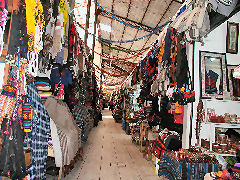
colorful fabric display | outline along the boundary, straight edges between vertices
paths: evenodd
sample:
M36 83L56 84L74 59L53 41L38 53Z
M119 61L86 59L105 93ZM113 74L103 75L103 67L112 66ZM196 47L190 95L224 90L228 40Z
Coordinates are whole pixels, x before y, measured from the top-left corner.
M33 127L32 131L29 135L29 138L30 146L32 150L32 154L31 161L32 159L32 164L29 170L31 176L30 180L42 179L46 179L46 164L48 149L48 133L50 129L50 119L48 114L44 105L42 104L41 99L34 84L30 84L32 85L28 85L27 90L31 105L34 111L34 116L37 116L37 121L33 123ZM35 115L35 111L37 112Z
M161 139L157 138L154 142L153 140L151 151L154 155L156 157L159 159L161 159L161 158L163 154L166 149L166 148Z
M209 172L217 172L222 169L221 168L221 167L218 163L214 162L204 162L203 159L199 158L198 160L189 162L185 161L186 160L181 160L175 157L175 156L168 152L164 152L163 156L158 164L160 167L158 173L159 176L164 176L169 179L172 180L179 179L194 180L198 180L203 179L205 174Z
M51 90L50 83L44 81L39 78L38 80L40 81L34 82L34 83L36 87L41 98L43 105L46 101L47 97L51 96L52 94ZM49 79L45 79L46 81L50 81Z

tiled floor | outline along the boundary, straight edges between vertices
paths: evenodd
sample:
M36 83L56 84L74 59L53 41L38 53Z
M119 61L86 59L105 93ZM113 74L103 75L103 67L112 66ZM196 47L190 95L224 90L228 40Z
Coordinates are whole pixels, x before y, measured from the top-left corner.
M131 142L131 136L127 135L121 128L121 124L115 123L111 115L111 111L105 110L103 112L103 120L99 123L98 127L92 129L89 135L88 141L84 146L84 154L83 161L79 161L69 175L68 175L63 179L72 180L135 180L156 180L161 178L154 174L154 167L152 162L144 159L142 153L139 152L138 146L137 146Z

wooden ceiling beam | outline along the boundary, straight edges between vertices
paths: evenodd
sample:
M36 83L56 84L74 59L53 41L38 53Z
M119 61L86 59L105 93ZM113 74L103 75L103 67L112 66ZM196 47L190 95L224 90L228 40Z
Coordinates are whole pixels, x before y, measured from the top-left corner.
M171 1L165 11L163 15L160 19L156 26L157 27L161 22L164 17L168 11L173 2L175 2L175 0L171 0ZM146 46L147 42L150 40L151 36L149 36L142 48Z
M128 8L126 17L128 20L128 16L130 11L132 1L130 1L129 5L128 3ZM127 26L124 26L124 29L122 35L121 40L121 42L125 33L126 27ZM121 46L121 43L120 44Z
M113 0L111 9L111 13L112 11L114 14L114 10L113 12L114 8L114 1L116 0ZM114 20L112 18L111 22L111 26L112 28L112 24ZM111 32L110 35L110 41L112 38L112 36L111 38L112 34Z
M126 64L120 63L122 64L117 64L116 61L112 61L104 59L103 58L103 63L109 66L110 65L118 70L120 70L126 72L127 72L133 68L136 64L130 64L132 65L128 64Z
M105 68L110 68L112 71L116 71L114 73L118 72L119 73L124 73L128 72L128 71L112 63L106 61L104 62Z
M142 23L144 19L150 5L151 1L152 0L149 0L148 3L147 7L144 13L140 23ZM136 39L137 35L139 31L138 29L137 31L134 38L132 39ZM130 47L130 49L131 49L134 43L135 42L133 42Z
M127 50L126 51L130 49L128 49L118 45L113 45L116 47L123 50ZM109 45L110 46L113 44L109 42L103 42ZM126 52L133 55L136 53L134 52ZM104 45L103 44L103 46L104 46ZM106 47L107 47L107 46L106 45ZM116 49L116 51L117 51L117 50Z
M118 64L116 62L126 65L131 66L131 67L136 66L136 63L131 62L127 61L128 62L124 61L113 61L109 59L103 59L103 61L111 61L113 63Z
M144 31L151 32L152 32L152 27L142 24L142 23L131 20L128 18L119 16L119 15L114 14L117 18L130 22L130 23L138 25L139 27L143 27L150 30L146 30ZM101 11L102 12L98 15L100 15L104 17L108 17L106 18L114 19L112 17L107 15L103 12Z

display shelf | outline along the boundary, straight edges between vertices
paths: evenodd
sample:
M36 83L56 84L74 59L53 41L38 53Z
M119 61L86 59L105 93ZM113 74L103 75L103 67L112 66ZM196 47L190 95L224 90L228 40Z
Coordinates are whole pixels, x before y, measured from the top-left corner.
M209 125L216 127L214 128L240 128L240 124L236 124L222 123L216 123L206 122L204 122L200 124L204 124Z
M201 123L200 138L199 136L200 140L201 143L201 139L204 139L209 141L210 143L210 151L212 151L212 143L215 143L215 128L227 128L240 129L240 124L236 124L220 123L203 122Z

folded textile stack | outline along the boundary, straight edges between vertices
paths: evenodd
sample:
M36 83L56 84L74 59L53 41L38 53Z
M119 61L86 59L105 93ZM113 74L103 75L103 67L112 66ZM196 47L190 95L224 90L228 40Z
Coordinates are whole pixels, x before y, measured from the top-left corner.
M194 158L190 157L192 153L187 152L186 151L185 156L189 156L187 157L182 158L177 157L175 151L174 153L168 152L165 151L162 156L160 161L158 163L159 166L158 173L159 176L164 176L169 179L193 179L191 180L203 179L206 173L211 172L217 172L222 169L221 168L216 159L207 155L204 155L200 153L194 153ZM183 152L181 152L181 156L183 156Z
M35 85L42 100L43 104L44 104L47 98L48 97L52 95L50 84L47 82L41 81L37 81L39 82L35 82Z
M142 108L138 111L135 111L134 114L134 118L136 118L138 120L142 120L146 119L145 112L144 113L144 108Z

